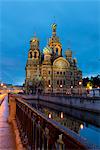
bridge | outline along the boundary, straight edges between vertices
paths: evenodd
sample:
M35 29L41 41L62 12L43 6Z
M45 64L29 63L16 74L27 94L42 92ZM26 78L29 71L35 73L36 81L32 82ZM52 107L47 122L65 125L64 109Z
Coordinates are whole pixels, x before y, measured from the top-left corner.
M44 150L55 150L53 149L62 150L82 150L95 149L97 148L93 145L89 144L87 141L77 134L69 129L63 126L58 122L54 120L49 116L49 117L37 109L33 107L30 101L32 100L35 102L36 99L38 103L41 99L42 103L45 99L45 101L54 102L59 104L59 97L62 102L63 105L65 105L65 99L64 95L61 99L61 97L52 96L52 100L51 97L46 95L42 96L41 95L37 96L28 96L16 94L8 94L9 110L8 122L12 125L15 137L16 146L17 148L16 149L22 150L26 149L33 150L39 150L37 149ZM87 99L83 100L86 102L82 102L81 103L82 99L76 98L78 102L75 102L72 97L68 98L66 103L73 107L77 104L80 103L84 104L88 103L95 104L95 100L99 105L99 99L85 100ZM89 110L92 111L92 105ZM93 109L94 112L97 109ZM97 113L99 113L99 110L97 110Z

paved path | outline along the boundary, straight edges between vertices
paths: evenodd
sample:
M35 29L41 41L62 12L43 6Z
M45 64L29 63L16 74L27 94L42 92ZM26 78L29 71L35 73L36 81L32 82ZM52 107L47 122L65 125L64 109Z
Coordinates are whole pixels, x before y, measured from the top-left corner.
M7 120L9 112L8 105L8 101L6 100L8 100L7 96L6 96L3 102L0 107L0 150L16 150L14 136L12 128L10 124L8 124Z
M7 94L6 93L2 93L1 95L0 93L0 105L1 105L4 99L4 98Z

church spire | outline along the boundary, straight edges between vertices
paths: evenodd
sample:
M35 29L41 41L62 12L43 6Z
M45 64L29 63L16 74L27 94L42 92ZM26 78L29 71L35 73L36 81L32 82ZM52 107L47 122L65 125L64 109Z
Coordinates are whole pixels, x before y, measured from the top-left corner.
M36 32L34 32L34 37L36 37Z

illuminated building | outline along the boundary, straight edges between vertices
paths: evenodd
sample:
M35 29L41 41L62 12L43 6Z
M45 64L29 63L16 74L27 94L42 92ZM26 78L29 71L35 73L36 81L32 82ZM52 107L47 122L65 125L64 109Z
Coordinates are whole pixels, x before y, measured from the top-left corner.
M51 38L49 38L47 45L43 50L43 52L40 51L39 44L39 40L37 37L33 37L30 41L30 48L28 54L28 59L26 65L26 72L25 89L26 93L38 93L36 92L43 93L68 93L68 89L70 92L71 87L75 88L79 86L79 83L82 79L82 73L77 67L77 63L76 59L73 59L72 56L72 51L68 48L65 53L65 59L62 55L62 45L59 38L56 34L56 30L57 26L58 25L54 24L52 26L52 34Z

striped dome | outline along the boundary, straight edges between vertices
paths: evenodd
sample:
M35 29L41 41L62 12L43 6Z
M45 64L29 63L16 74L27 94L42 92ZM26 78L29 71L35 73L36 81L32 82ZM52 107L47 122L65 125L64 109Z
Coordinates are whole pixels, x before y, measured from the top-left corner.
M43 49L43 53L46 54L52 54L52 49L48 46L47 46Z

